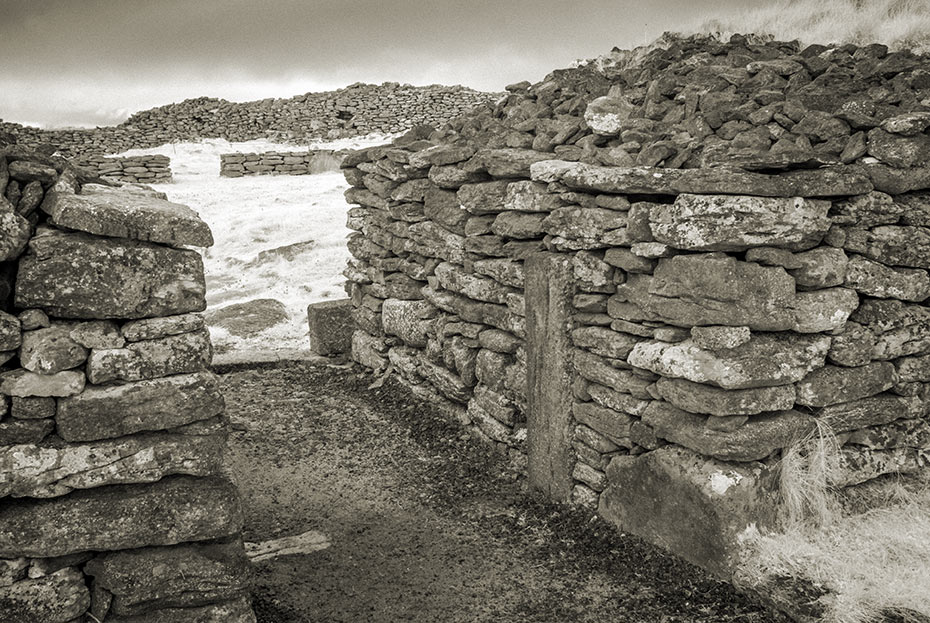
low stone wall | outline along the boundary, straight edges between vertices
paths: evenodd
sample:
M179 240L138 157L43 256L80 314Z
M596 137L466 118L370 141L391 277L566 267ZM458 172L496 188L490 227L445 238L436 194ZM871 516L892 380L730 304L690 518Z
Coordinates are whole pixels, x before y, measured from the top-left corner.
M236 142L265 138L286 142L303 142L315 138L335 138L373 133L400 133L421 124L443 125L475 107L494 103L501 94L479 92L464 87L435 85L420 87L390 83L375 85L358 83L336 91L309 93L285 99L269 99L250 102L232 102L215 98L201 97L136 113L117 126L90 129L44 130L0 121L0 131L15 135L19 143L31 147L47 144L56 145L64 156L119 153L135 148L149 148L176 141L188 141L204 138L221 138Z
M170 158L163 155L150 155L144 156L118 157L90 156L77 159L76 163L91 173L100 177L128 183L162 183L171 181L172 177L170 166Z
M830 484L854 496L857 485L887 476L926 473L930 452L927 403L930 316L924 303L930 295L930 175L923 155L930 144L930 101L921 104L915 80L928 61L875 47L832 49L777 42L755 45L738 36L726 44L698 37L608 62L554 73L538 85L514 85L512 96L492 112L463 119L445 131L414 131L388 145L351 153L345 160L352 260L347 269L357 327L352 358L371 369L392 372L485 438L527 465L530 485L553 499L587 505L626 532L638 534L725 578L733 575L745 529L775 527L782 452L816 429L834 434L842 447ZM860 94L829 88L816 77L841 74L877 84L869 96L880 99L893 82L900 87L895 100L859 102Z
M238 153L220 154L220 175L224 177L239 177L253 175L304 175L339 170L341 162L345 155L345 151L323 150L311 150L304 152L284 152Z
M190 208L167 202L161 194L134 188L81 184L74 169L60 159L42 157L15 146L0 150L0 315L0 543L0 620L50 623L156 621L206 621L255 622L249 599L250 568L240 537L242 519L237 490L222 473L228 428L219 380L207 370L213 349L200 312L206 307L202 258L188 246L210 246L213 241L209 229ZM13 182L25 190L14 206L8 199Z

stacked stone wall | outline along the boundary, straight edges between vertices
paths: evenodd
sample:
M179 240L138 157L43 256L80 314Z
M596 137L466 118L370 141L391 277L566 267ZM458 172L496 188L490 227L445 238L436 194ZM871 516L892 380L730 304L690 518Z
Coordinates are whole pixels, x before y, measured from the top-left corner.
M304 175L339 170L345 151L323 150L309 150L305 152L229 153L220 155L220 175L224 177L238 177L254 175Z
M117 126L88 129L47 130L0 122L0 131L15 135L19 143L31 147L47 144L57 145L64 156L120 153L133 148L148 148L179 141L188 141L204 138L221 138L236 142L265 138L290 142L301 142L315 138L335 138L373 133L399 133L421 124L443 125L476 106L495 101L501 94L479 92L464 87L435 85L423 87L385 83L381 85L357 84L335 91L305 94L285 99L269 99L242 103L213 98L202 97L139 112Z
M171 181L172 177L170 166L170 158L163 155L149 155L145 156L120 157L88 156L76 160L76 164L85 169L90 173L99 177L122 182L133 183L162 183Z
M82 172L60 158L48 158L15 146L0 149L0 482L0 621L31 623L162 621L204 621L255 622L249 599L250 568L241 541L242 514L236 489L222 472L228 429L219 379L208 370L213 349L200 312L206 307L202 256L187 247L212 245L211 232L193 211L147 189L83 183ZM10 187L23 189L13 203Z
M654 541L724 577L735 569L739 536L749 525L773 526L782 451L816 429L834 434L842 447L831 485L846 491L881 477L927 473L930 432L928 425L930 253L930 151L930 61L877 46L832 48L734 38L728 43L697 37L555 73L538 85L513 85L508 100L437 131L413 131L390 144L349 154L345 161L352 259L346 271L358 329L353 338L353 358L372 369L392 372L516 458L529 453L531 483L557 499L588 505L622 529ZM541 395L547 404L564 400L571 413L538 413Z

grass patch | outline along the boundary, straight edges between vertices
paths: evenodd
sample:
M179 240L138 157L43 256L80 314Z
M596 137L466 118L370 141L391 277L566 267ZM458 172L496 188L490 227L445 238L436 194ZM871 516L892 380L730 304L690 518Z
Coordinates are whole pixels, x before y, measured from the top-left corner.
M765 589L766 584L790 579L801 580L813 588L814 600L822 593L816 606L823 608L823 620L832 623L859 623L891 619L898 621L930 621L930 489L925 481L905 487L901 481L887 479L880 485L885 498L873 508L861 513L844 510L840 492L830 487L831 475L839 466L839 444L827 425L787 449L782 461L780 523L778 532L765 534L754 532L746 535L747 556L740 570L740 581Z
M930 4L924 0L777 0L754 8L731 11L727 16L707 19L695 29L700 32L715 32L727 36L734 33L750 33L770 35L779 40L800 40L804 43L851 43L862 45L875 42L884 43L894 49L909 49L919 53L930 52Z

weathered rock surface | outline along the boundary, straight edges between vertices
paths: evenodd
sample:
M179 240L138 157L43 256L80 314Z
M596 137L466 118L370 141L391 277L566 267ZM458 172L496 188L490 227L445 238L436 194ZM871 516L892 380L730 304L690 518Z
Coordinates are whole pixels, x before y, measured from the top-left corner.
M143 615L135 616L111 616L106 619L106 623L255 623L256 619L251 607L250 602L246 597L234 600L210 605L187 608L167 608L151 611Z
M871 426L886 424L898 419L912 419L920 416L924 409L923 401L916 397L903 397L886 393L851 401L827 406L817 411L817 418L827 423L837 432L856 430Z
M779 411L791 409L795 402L796 391L792 385L734 390L724 390L719 388L682 379L663 378L658 379L656 389L662 398L676 407L695 414L709 414L717 416L753 415L769 411Z
M113 380L134 381L156 378L169 375L195 372L208 366L212 359L212 348L209 333L205 328L193 332L130 343L121 349L93 349L87 360L87 376L90 383L101 384Z
M429 321L439 316L439 310L428 301L412 301L393 299L386 299L382 306L382 321L385 333L398 336L408 345L422 348L426 346L428 332L434 323Z
M206 309L202 259L197 252L163 247L149 243L96 237L80 233L67 233L46 228L39 231L29 244L29 251L20 259L15 302L20 308L37 307L52 315L64 318L138 318L178 314Z
M41 374L53 374L79 366L85 361L88 352L86 348L74 341L70 336L70 328L65 326L58 326L24 332L20 354L20 362L23 368Z
M11 210L4 210L2 198L0 196L0 261L9 261L18 258L25 249L32 232L32 227L26 219Z
M908 301L921 302L930 296L930 278L926 270L918 269L894 268L868 259L858 255L854 255L849 262L846 273L846 285L866 295L881 298L893 298Z
M90 594L87 588L83 574L75 568L65 568L43 577L23 580L0 588L0 609L5 621L12 623L67 623L77 619L87 611L90 605Z
M152 484L132 485L117 485L75 492L63 497L42 500L20 499L0 506L0 557L51 557L86 551L110 551L223 538L237 534L241 528L242 519L235 487L228 481L216 478L197 478L185 476L173 476Z
M158 433L73 445L14 445L0 448L0 496L46 498L64 495L76 489L88 489L105 485L153 482L171 474L185 474L193 476L208 476L217 474L221 468L226 439L225 435L191 435Z
M571 409L576 421L586 425L604 435L614 443L622 447L632 447L632 441L630 437L631 426L634 420L630 415L606 408L590 402L575 402Z
M183 205L139 194L108 191L102 192L86 187L81 194L64 193L53 191L47 193L40 208L50 216L50 222L59 227L86 232L97 235L146 241L176 246L185 245L204 247L212 246L213 238L209 228L193 210Z
M739 251L758 246L773 246L797 251L811 248L820 242L832 223L826 216L831 204L827 201L798 198L789 199L742 196L680 194L672 205L656 205L649 213L649 226L655 239L678 249L698 251Z
M894 365L889 362L875 362L859 367L840 367L828 365L810 373L797 384L797 404L820 407L843 402L847 402L877 394L890 388L898 382Z
M785 385L799 381L811 371L823 366L830 343L830 337L815 335L807 336L788 333L764 333L753 335L749 341L735 348L722 351L709 351L696 346L691 339L673 344L652 341L642 342L634 346L628 358L629 363L667 377L682 378L698 383L708 383L727 389L741 389Z
M873 359L885 360L910 355L915 355L930 352L930 309L917 305L908 305L896 300L887 300L873 299L864 301L850 319L866 328L875 337L871 355Z
M138 432L168 429L207 419L222 413L224 402L217 378L210 372L195 373L109 386L89 387L79 395L59 401L56 419L59 435L67 441L76 442L118 437Z
M19 368L0 374L0 393L10 396L23 397L37 396L42 397L68 397L79 393L85 388L85 372L70 370L63 371L52 374L39 374Z
M17 317L0 310L0 351L13 351L21 346L22 340L22 331L21 322Z
M130 321L123 324L120 330L126 341L133 342L157 339L179 334L197 331L205 326L203 315L195 313L187 314ZM118 348L122 345L114 347L96 347L99 348Z

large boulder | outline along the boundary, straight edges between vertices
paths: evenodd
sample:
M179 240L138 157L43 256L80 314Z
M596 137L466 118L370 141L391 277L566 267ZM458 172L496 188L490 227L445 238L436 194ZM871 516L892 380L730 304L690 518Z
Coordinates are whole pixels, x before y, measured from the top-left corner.
M127 319L173 315L206 309L202 258L197 252L170 248L144 242L98 237L80 233L69 233L42 227L29 244L29 251L21 258L16 283L15 304L21 308L39 307L51 315L64 318Z

